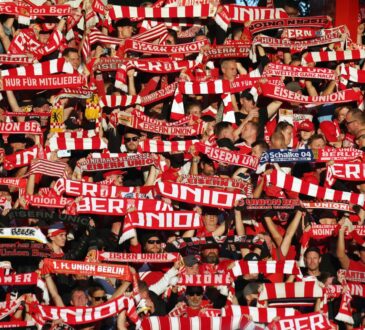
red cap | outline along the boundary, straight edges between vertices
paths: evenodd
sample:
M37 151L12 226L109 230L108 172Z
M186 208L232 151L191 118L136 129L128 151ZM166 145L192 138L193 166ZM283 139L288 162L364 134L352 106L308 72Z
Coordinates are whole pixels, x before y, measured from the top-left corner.
M334 123L330 121L324 121L320 123L320 128L325 137L328 142L337 142L338 140L339 134Z
M105 180L108 176L115 175L122 175L128 172L120 170L112 170L110 171L109 171L103 173L103 177Z
M300 123L297 130L299 131L297 132L304 131L309 132L314 131L315 128L313 123L308 119L306 119Z

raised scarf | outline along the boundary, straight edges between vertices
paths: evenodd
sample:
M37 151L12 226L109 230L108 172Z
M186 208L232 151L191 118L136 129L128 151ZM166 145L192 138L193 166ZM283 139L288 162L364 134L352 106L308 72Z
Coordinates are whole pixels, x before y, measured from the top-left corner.
M66 175L66 168L67 164L63 162L59 161L52 161L44 159L37 159L32 162L28 173L27 172L27 176L34 174L38 174L45 175L53 177L65 177Z
M201 274L191 275L183 274L179 275L177 285L192 286L210 286L231 285L232 283L232 279L229 273L222 274L214 273L204 273L206 274Z
M348 60L357 60L365 58L365 49L353 49L355 50L348 49L350 50L329 51L309 52L304 56L302 58L302 64L305 65L308 63L315 62L315 63L320 62L335 62L337 61L342 62Z
M179 212L175 211L171 212L148 212L132 212L128 213L124 221L123 233L121 237L119 242L120 244L129 239L136 236L135 228L151 229L158 230L183 230L198 229L202 227L203 223L200 215L194 212Z
M42 152L43 154L43 148L39 145L37 145L30 148L25 149L6 156L4 158L4 169L9 170L29 165L33 159L38 158Z
M321 199L333 201L345 201L362 206L365 204L364 195L350 192L346 192L322 187L305 181L284 173L280 171L274 170L272 173L266 176L267 184L275 186L279 188L283 188L288 191L300 193L306 195L311 196L317 199Z
M26 240L30 240L35 241L41 243L48 243L47 239L41 231L41 230L36 228L30 227L12 227L8 228L0 228L0 239L5 239Z
M352 89L348 89L326 95L312 96L308 96L296 93L289 90L285 88L267 83L269 84L261 84L261 90L263 95L271 98L291 102L303 104L314 104L339 103L345 103L355 101L360 102L362 95L360 91L356 91Z
M303 316L296 316L280 318L279 320L272 321L267 327L268 330L276 330L297 329L303 329L312 330L323 329L321 330L333 329L333 328L325 314L318 312L314 313L310 313Z
M202 153L211 159L215 161L237 166L249 168L255 170L257 169L259 162L259 158L249 155L244 154L237 152L226 150L219 148L209 146L199 142L200 143L195 143L195 147L197 151Z
M147 139L139 143L139 147L141 152L155 153L176 152L181 151L179 152L184 152L188 150L193 145L198 142L200 141L198 140L192 140L170 141L165 141L157 140Z
M331 186L333 185L336 179L339 179L347 181L365 181L365 163L335 163L335 164L327 166L326 182Z
M28 122L1 122L0 125L0 134L5 134L3 135L12 134L33 134L37 135L42 134L41 128L39 123L35 121L30 121Z
M164 197L184 202L187 201L192 204L229 209L233 207L236 201L240 200L247 197L246 195L236 193L217 190L215 189L203 188L176 183L166 182L158 182L156 188L159 193Z
M275 261L254 261L238 260L240 261L235 261L232 270L234 276L236 277L248 274L276 274L274 273L280 274L284 274L301 275L300 268L295 260Z
M86 197L77 203L76 208L76 214L93 214L110 215L121 216L127 213L128 209L135 207L137 211L171 211L171 206L161 201L155 200L145 199L141 200L137 199L121 199L89 197Z
M181 178L180 183L189 185L206 186L224 188L234 189L238 189L242 191L242 193L248 196L251 196L253 191L253 185L240 179L236 179L224 178L217 176L190 175L183 175L179 178Z
M15 274L7 275L0 275L0 285L3 286L20 286L37 285L38 279L38 274L34 272L30 273Z
M181 256L177 253L121 253L117 252L97 251L96 259L100 261L112 262L135 263L164 263L173 262L177 261Z
M31 257L50 258L53 254L48 245L39 243L22 243L16 242L18 243L0 243L0 255L3 257Z
M131 275L129 267L124 265L112 264L105 264L93 262L87 262L71 260L57 259L51 259L45 258L43 262L42 274L76 274L90 276L98 276L110 278L117 278L122 280L131 281Z
M52 136L49 140L49 147L50 151L61 150L90 150L107 149L107 144L102 138L98 136L94 136L89 138L83 137L85 138L81 138L62 137Z

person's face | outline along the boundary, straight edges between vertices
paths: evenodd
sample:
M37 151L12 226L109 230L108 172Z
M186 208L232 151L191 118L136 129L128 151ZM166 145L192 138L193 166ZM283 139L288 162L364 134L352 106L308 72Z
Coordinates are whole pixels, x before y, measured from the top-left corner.
M309 251L304 259L305 264L309 271L318 271L319 269L319 265L321 260L320 256L317 252L313 251L310 252Z
M242 131L241 137L246 140L252 138L257 137L257 131L255 127L250 123L247 123L244 127Z
M87 306L88 300L86 295L84 291L76 291L72 294L71 301L71 305L74 306L79 307L83 306Z
M310 149L315 150L323 149L326 145L324 140L322 139L315 139L315 141L314 139L310 145L309 144Z
M195 275L199 274L199 264L195 264L192 266L185 266L186 270L186 274L189 275Z
M329 225L336 225L337 223L336 218L322 218L319 220L320 224Z
M201 108L199 106L195 105L189 108L189 114L193 115L200 118L201 116Z
M350 113L347 113L345 117L346 121L345 122L347 129L351 134L356 135L359 129L357 120L354 119Z
M271 142L271 149L286 149L286 147L285 140L284 140L281 138L273 138Z
M299 16L299 12L296 8L288 6L289 5L285 5L284 8L285 11L289 17L297 17Z
M39 35L39 41L44 44L46 44L48 42L50 35L49 33L43 34L44 33L40 34Z
M226 79L231 81L234 80L237 75L237 66L236 62L232 61L228 61L223 64L222 69L223 75L223 79Z
M206 263L215 264L219 262L219 252L218 248L205 248L207 249L203 249L201 254L203 259Z
M118 27L118 37L121 38L130 38L132 36L133 32L133 27L131 26L124 26L122 27Z
M107 298L104 290L98 290L94 292L93 293L91 296L91 306L96 306L100 305L108 300L107 299Z
M234 141L234 134L233 136L234 130L232 126L230 126L225 128L221 131L219 138L218 136L218 139L225 138L227 138L233 141Z
M175 43L174 37L172 35L168 35L166 39L166 44L170 45L174 45Z
M66 240L66 233L64 232L61 233L55 236L51 237L51 239L52 243L61 248L65 246Z
M347 107L345 107L341 109L338 114L337 118L339 122L340 123L341 123L345 120L346 116L346 115L349 110Z
M293 136L293 127L291 126L289 126L285 128L282 132L283 135L285 140L285 145L288 146L289 146L292 140Z
M126 148L128 152L136 152L138 147L139 142L139 138L137 135L128 133L124 136L124 141Z
M160 253L161 251L161 242L160 238L154 236L150 238L146 241L145 248L146 253Z
M205 215L204 215L203 219L205 227L210 227L210 228L214 227L214 229L217 225L218 221L218 216L216 215L211 215L207 214Z
M13 151L14 152L18 151L23 150L25 149L26 143L20 142L13 142L15 143L10 143L10 145Z
M192 293L188 295L187 296L187 300L188 306L194 309L197 309L201 307L201 306L203 295L199 293Z
M75 71L76 70L79 68L79 67L81 63L80 57L78 53L76 52L71 52L66 56L66 60L71 64Z
M214 167L212 165L205 163L204 163L200 166L202 166L202 173L207 176L213 176L215 173Z
M109 176L108 175L108 179L113 180L111 181L115 184L113 185L119 186L123 186L123 176L121 175L114 174Z
M300 135L301 141L308 141L308 140L314 133L314 131L300 131Z
M249 100L244 97L243 96L240 100L242 107L242 109L247 111L249 112L250 110L255 108L255 103L251 100Z

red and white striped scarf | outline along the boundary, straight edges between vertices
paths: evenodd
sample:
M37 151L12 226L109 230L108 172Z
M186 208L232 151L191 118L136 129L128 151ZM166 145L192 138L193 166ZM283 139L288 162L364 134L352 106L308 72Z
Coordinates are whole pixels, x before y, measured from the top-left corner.
M45 258L43 261L42 274L77 274L89 276L98 276L110 278L118 278L123 280L130 281L131 279L131 275L129 267L124 265L114 264L105 264L94 262L90 262L70 260L58 259L54 259Z
M224 208L228 209L232 208L235 202L246 197L245 195L236 193L222 191L214 189L203 188L175 183L167 182L158 182L156 188L161 195L165 197L180 201L188 201L193 204L215 207Z
M331 62L353 60L357 60L365 58L365 49L357 49L353 50L349 49L351 50L333 51L329 51L311 52L307 53L307 55L302 58L302 64L305 65L308 63L316 62Z
M262 328L256 327L244 316L233 316L219 317L215 316L211 317L204 316L190 317L168 316L151 316L143 318L141 325L141 330L171 330L182 329L186 330L209 329L221 330L232 329L239 329L243 330L247 329L262 330Z
M73 138L52 136L49 140L49 147L50 151L59 150L90 150L107 149L107 143L103 139L98 136L94 136L89 138L86 137L82 138Z
M240 261L235 261L232 270L234 276L236 277L241 276L247 274L276 274L274 273L280 274L284 274L301 275L300 269L296 261L294 260L276 261L272 260L266 261L252 261L238 260Z
M72 63L67 62L64 58L58 58L60 59L55 59L48 61L40 63L36 63L25 66L21 66L14 68L0 71L2 77L6 77L9 76L13 77L20 76L41 76L46 75L57 74L61 72L66 73L74 73L75 71L71 64Z
M345 201L362 206L365 204L364 195L355 193L349 192L340 191L322 187L305 181L284 173L280 171L274 170L272 173L266 176L266 180L267 184L275 186L279 188L283 188L288 191L295 192L321 199L335 201Z
M336 179L339 179L347 181L365 181L365 163L335 163L335 164L327 166L326 182L327 182L329 186L333 185Z
M36 38L34 31L30 29L23 29L17 34L11 42L8 52L11 54L23 54L29 52L31 53L38 59L55 51L60 48L61 44L64 39L62 32L56 29L53 31L46 44L39 42Z
M39 145L37 145L30 148L25 149L14 153L10 155L6 155L4 158L4 168L7 170L12 170L12 169L21 167L29 165L33 159L38 158L43 158L39 156L44 153L43 152L43 148Z
M151 229L160 230L181 230L198 229L202 227L203 223L200 215L194 212L176 212L178 211L170 212L148 212L134 212L128 213L126 217L124 222L123 233L121 237L119 242L121 243L136 236L135 228Z
M266 30L293 27L293 28L300 27L308 27L319 28L328 27L331 23L327 16L312 16L310 17L296 17L282 18L262 20L258 20L252 21L249 27L248 26L249 31L253 34Z
M134 322L136 322L138 318L133 299L123 296L119 297L97 306L93 307L85 307L81 306L77 307L59 307L37 304L33 304L29 306L29 312L34 319L42 324L47 320L55 320L62 319L67 324L76 325L100 321L106 318L114 316L125 310L126 310L128 317Z
M262 301L275 299L298 298L319 298L323 297L323 290L317 281L304 281L302 282L292 282L282 283L263 283L262 289L259 293L258 300L262 302Z
M345 66L342 62L341 67L341 76L342 76L346 79L351 81L361 83L365 83L365 70L359 70L355 68L350 66Z
M271 98L285 101L298 103L305 104L314 104L339 103L345 103L354 101L358 102L362 100L362 95L360 91L356 91L352 89L348 89L326 95L312 96L308 96L296 93L282 87L273 85L274 84L263 84L260 86L263 95Z
M34 174L38 174L45 175L53 177L62 177L66 176L66 170L67 164L63 162L57 161L52 161L44 159L38 159L32 162L28 174L27 172L27 176Z
M249 155L243 154L238 152L230 151L219 148L212 147L201 143L195 143L195 147L197 151L202 153L211 159L215 161L238 166L244 167L256 170L258 166L259 162L259 158Z
M252 42L253 46L260 45L263 47L278 48L288 48L294 51L300 51L309 47L317 46L322 45L344 41L346 36L348 36L344 29L344 26L340 26L329 30L324 30L323 35L314 39L306 40L301 40L283 39L275 38L263 35L259 35L254 38Z
M22 65L31 64L34 62L34 58L27 55L19 54L0 54L0 63L3 64L11 64Z
M100 261L115 262L119 262L146 263L144 262L153 263L162 263L173 262L177 261L181 256L177 253L123 253L115 252L97 251L96 259Z
M204 4L202 5L187 6L173 7L142 7L120 6L113 5L109 12L109 17L113 20L124 18L150 18L154 19L159 18L193 18L210 17L214 16L216 9L213 5L209 4Z
M274 320L267 326L266 330L276 330L297 329L316 330L320 329L325 330L333 329L333 327L326 316L322 312L313 313L307 314L303 316L297 316L281 318L278 320Z
M341 269L337 271L337 276L340 277L344 276L345 280L349 282L360 282L365 283L365 272L353 270L347 270Z
M101 107L105 107L105 106L114 108L115 107L125 107L137 104L141 104L141 97L138 95L105 95L100 98L99 102Z
M224 178L217 176L190 175L182 175L180 183L191 185L218 187L222 188L237 189L242 190L242 193L248 196L248 197L252 195L253 189L253 185L240 179L234 179Z
M151 93L151 94L141 96L141 105L145 106L162 100L168 97L173 96L177 87L177 82L170 84L161 89Z
M141 152L155 153L176 152L181 151L179 152L184 152L188 150L193 145L199 141L197 140L193 140L171 141L164 141L147 139L139 143L139 147Z
M120 216L126 214L128 209L135 207L137 211L150 212L171 211L172 207L164 202L156 200L146 199L141 200L139 199L122 199L104 198L90 197L86 197L79 201L76 205L76 214L90 214L113 215Z
M234 315L232 316L250 315L253 322L260 323L269 323L278 317L282 318L290 316L298 315L301 313L293 308L282 308L266 307L260 308L262 307L257 307L234 305L229 305L222 309L221 316L229 316Z
M269 63L265 68L263 72L263 76L278 76L295 77L309 79L317 79L336 80L336 75L335 71L325 68L294 66L281 64Z

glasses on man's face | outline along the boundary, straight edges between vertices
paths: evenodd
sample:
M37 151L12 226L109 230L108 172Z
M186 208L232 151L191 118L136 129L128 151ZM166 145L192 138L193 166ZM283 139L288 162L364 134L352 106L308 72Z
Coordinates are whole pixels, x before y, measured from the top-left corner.
M139 137L130 137L132 138L125 137L124 139L126 144L127 143L133 141L134 142L138 141Z
M99 301L103 300L105 303L107 301L107 297L105 296L95 296L92 298L96 300L94 301Z
M147 240L147 243L152 245L153 244L161 244L161 240Z
M350 121L345 121L345 124L346 126L356 121L357 120L354 120Z
M193 292L188 294L188 295L192 297L193 296L202 296L202 293Z

